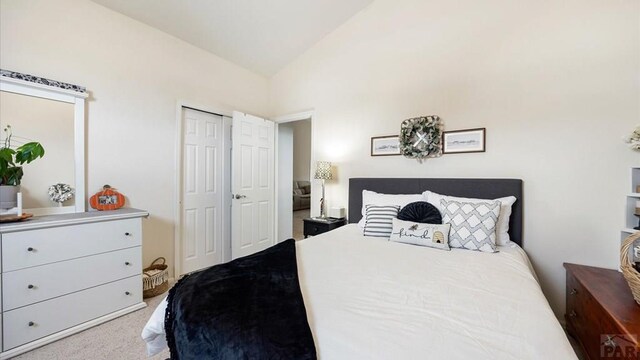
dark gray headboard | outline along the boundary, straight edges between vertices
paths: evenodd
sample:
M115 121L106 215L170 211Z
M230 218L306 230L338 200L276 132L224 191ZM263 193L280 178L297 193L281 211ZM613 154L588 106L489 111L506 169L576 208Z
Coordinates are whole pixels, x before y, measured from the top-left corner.
M350 223L356 223L361 219L362 197L362 191L367 190L389 194L418 194L428 190L445 195L474 198L493 199L508 196L515 196L517 200L512 209L510 220L509 233L512 241L522 246L523 210L522 179L473 179L455 178L451 179L439 178L350 178L349 183L349 215L348 219Z

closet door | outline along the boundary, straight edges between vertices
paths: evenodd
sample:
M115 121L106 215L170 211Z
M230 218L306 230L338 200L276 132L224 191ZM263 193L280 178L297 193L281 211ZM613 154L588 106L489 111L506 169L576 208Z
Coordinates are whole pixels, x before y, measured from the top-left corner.
M274 161L274 122L246 114L234 111L232 130L232 191L233 195L232 206L232 259L252 254L274 244L274 221L275 198L274 175L275 166Z
M223 157L224 153L223 140L223 116L184 108L183 112L182 171L182 187L181 220L182 225L181 248L181 273L187 273L224 262L222 252L223 243L223 198L224 194L223 173Z

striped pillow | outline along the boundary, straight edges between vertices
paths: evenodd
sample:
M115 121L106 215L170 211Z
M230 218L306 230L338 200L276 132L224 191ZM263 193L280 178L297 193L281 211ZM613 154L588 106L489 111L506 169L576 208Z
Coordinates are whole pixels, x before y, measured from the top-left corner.
M365 212L364 236L383 237L390 238L393 226L392 220L397 217L400 207L391 205L387 206L370 205L366 205Z

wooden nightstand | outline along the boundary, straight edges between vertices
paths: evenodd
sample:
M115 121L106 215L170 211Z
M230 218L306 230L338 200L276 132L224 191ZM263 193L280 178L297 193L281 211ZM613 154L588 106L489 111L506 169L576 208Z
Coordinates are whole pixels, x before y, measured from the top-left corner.
M566 273L566 314L567 332L579 342L587 359L640 359L640 306L634 300L627 283L619 271L565 263Z
M318 235L324 233L342 226L347 224L346 218L337 219L331 218L326 218L326 220L319 219L313 218L304 218L304 237L306 238L309 236Z

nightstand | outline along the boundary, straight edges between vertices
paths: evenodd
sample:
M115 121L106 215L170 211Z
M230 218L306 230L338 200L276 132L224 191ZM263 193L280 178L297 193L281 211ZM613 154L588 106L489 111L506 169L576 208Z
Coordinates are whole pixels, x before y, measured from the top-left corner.
M619 271L565 263L566 273L566 310L565 319L568 333L577 340L587 358L591 360L600 359L640 359L640 306L635 302L625 279Z
M314 218L304 218L304 237L306 238L309 236L318 235L324 233L342 226L347 224L346 218L337 219L331 218L322 219Z

